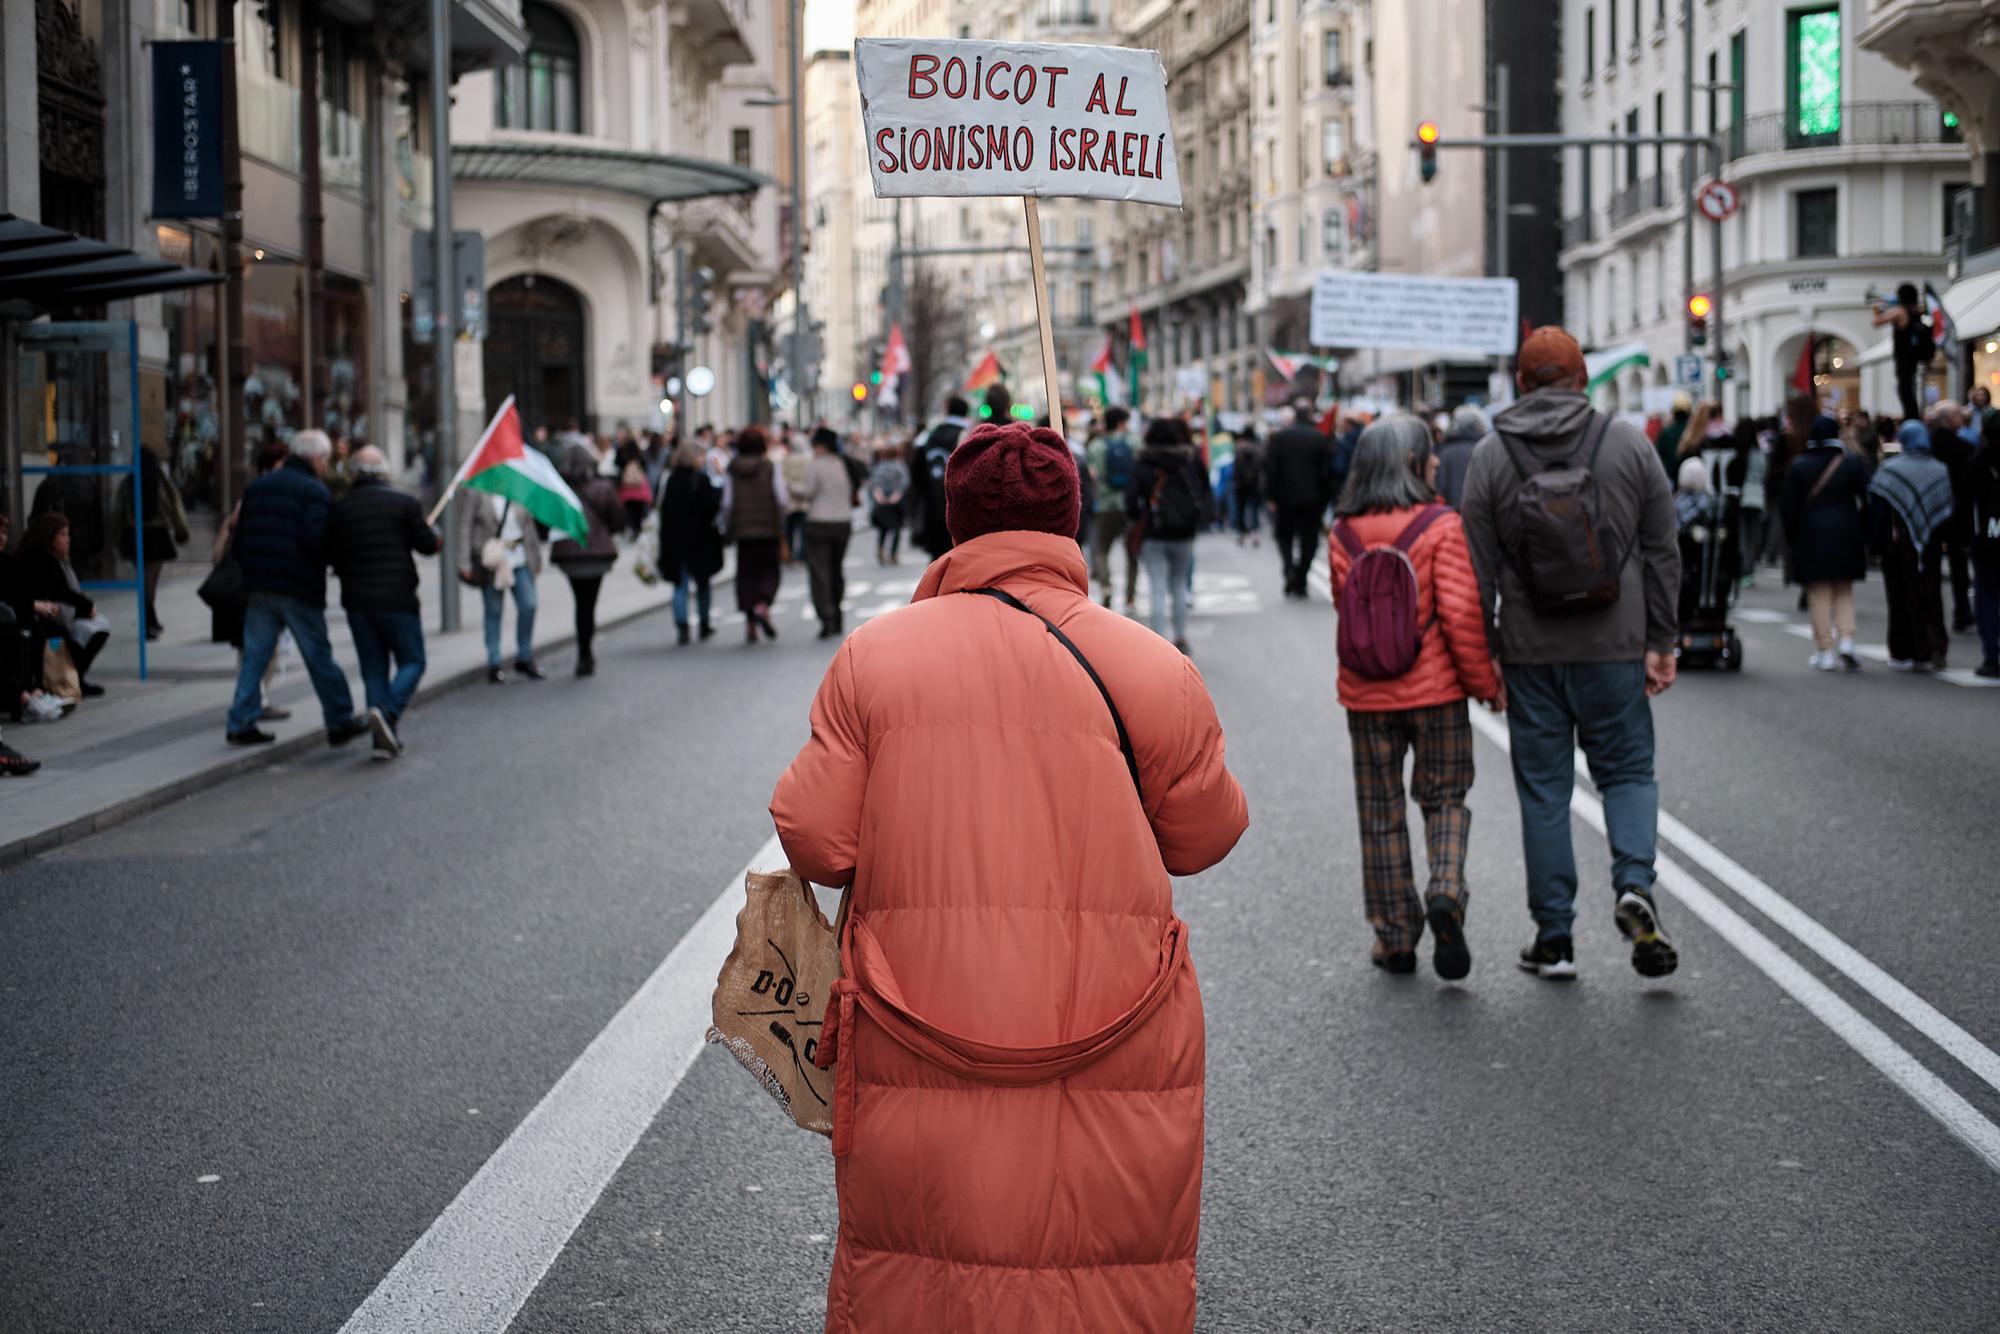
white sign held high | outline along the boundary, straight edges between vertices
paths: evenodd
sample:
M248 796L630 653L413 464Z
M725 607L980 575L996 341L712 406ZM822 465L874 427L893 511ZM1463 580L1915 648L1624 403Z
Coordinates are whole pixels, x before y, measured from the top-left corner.
M855 57L872 179L876 197L947 196L1058 196L1091 197L1179 206L1183 198L1169 118L1164 67L1155 51L1105 46L914 38L857 39Z
M1479 357L1514 355L1519 342L1518 287L1513 278L1450 278L1354 271L1322 271L1317 275L1312 296L1310 340L1317 347L1374 348L1408 348L1443 354Z

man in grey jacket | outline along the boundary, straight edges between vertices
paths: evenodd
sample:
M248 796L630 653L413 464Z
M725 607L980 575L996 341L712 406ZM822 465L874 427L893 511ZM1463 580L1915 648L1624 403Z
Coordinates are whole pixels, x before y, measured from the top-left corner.
M1574 747L1581 746L1602 799L1612 856L1616 922L1633 946L1632 966L1646 977L1670 974L1678 963L1653 899L1658 811L1650 699L1674 683L1680 568L1672 497L1653 451L1638 429L1611 421L1588 468L1601 501L1601 542L1618 565L1618 597L1594 610L1549 612L1534 606L1524 577L1525 553L1518 549L1523 469L1587 466L1583 453L1595 414L1584 391L1588 379L1579 345L1563 328L1550 326L1533 331L1516 357L1521 398L1494 416L1494 431L1475 448L1467 473L1461 511L1478 576L1491 643L1503 672L1513 771L1522 814L1529 905L1539 933L1520 958L1521 967L1549 980L1575 978L1572 927L1578 879L1570 826Z

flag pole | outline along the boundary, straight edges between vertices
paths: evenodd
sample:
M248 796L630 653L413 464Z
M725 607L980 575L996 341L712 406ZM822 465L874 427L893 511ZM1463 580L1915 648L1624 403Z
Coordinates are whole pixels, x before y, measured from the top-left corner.
M1059 433L1066 435L1066 426L1058 386L1058 374L1047 288L1042 236L1037 196L1024 195L1024 207L1032 268L1049 415L1052 427Z
M439 517L453 498L494 430L504 415L513 408L514 398L510 393L504 400L471 450L467 451L455 474L426 518L427 525L435 526Z

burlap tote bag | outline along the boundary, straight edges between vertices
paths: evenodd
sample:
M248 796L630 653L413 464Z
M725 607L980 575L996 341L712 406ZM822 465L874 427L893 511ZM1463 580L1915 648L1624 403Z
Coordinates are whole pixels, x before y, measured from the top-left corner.
M723 1045L764 1086L800 1127L826 1136L832 1133L833 1073L814 1066L833 981L840 975L837 926L827 920L809 886L788 869L781 873L750 873L746 878L746 902L737 919L737 939L718 976L708 1040ZM845 917L847 898L843 894L840 915Z

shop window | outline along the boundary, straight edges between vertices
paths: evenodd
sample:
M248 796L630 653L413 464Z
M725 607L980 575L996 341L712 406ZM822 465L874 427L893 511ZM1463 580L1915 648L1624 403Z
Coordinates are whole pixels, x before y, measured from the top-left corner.
M731 132L731 163L739 168L748 169L752 167L753 146L752 131L744 127L734 127Z
M1837 249L1838 190L1833 188L1800 191L1794 195L1794 256L1799 258L1836 256Z
M582 132L581 44L574 24L556 8L529 0L523 6L523 19L531 40L519 63L505 67L495 77L495 122L498 127L577 134Z

